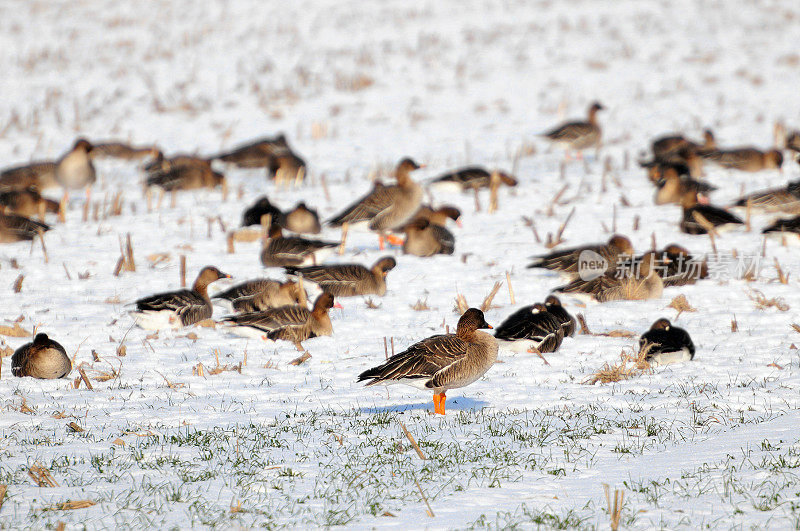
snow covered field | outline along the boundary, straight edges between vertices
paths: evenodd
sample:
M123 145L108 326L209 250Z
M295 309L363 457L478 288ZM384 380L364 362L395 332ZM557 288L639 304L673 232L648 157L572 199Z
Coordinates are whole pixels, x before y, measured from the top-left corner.
M82 194L75 192L67 220L46 235L47 263L37 242L0 247L0 324L42 330L62 343L91 380L93 390L72 386L78 371L59 381L11 378L10 352L4 353L0 383L0 484L8 487L0 508L0 528L151 526L349 526L365 528L605 527L610 520L602 484L624 491L621 527L798 528L800 512L800 334L790 325L800 322L800 262L793 247L760 238L767 215L753 215L752 230L727 233L715 242L721 252L761 258L757 279L721 278L666 291L660 300L586 305L564 298L568 310L583 313L592 334L566 339L560 351L546 356L504 354L482 380L448 395L447 416L431 416L431 395L409 388L362 388L355 376L384 359L384 338L393 338L395 351L457 323L453 299L460 293L477 306L497 282L504 282L485 318L495 326L520 305L538 302L562 282L553 274L524 268L574 208L564 234L565 246L606 240L614 228L630 237L638 251L676 241L698 254L710 252L710 238L679 233L680 207L652 205L653 189L635 162L654 136L677 130L696 138L710 126L721 145L770 147L776 119L800 127L800 5L795 1L574 1L352 2L162 1L143 4L93 0L62 2L16 0L0 4L0 159L2 167L59 156L78 136L160 145L165 152L209 153L282 130L309 165L309 176L301 187L277 189L260 171L225 169L231 191L186 192L148 213L138 167L125 162L99 162L95 201L123 193L123 215L82 222ZM387 170L406 155L428 165L414 176L420 181L473 162L516 172L520 186L501 189L498 212L490 215L485 191L477 212L473 195L432 191L433 200L462 208L455 255L425 259L399 255L384 298L342 300L345 309L331 311L335 335L303 343L313 358L298 367L287 364L299 354L292 345L259 343L202 326L153 336L133 326L125 305L146 295L179 287L179 256L186 255L190 282L202 266L212 263L240 280L283 273L260 267L257 242L236 244L236 254L227 254L224 228L234 229L245 206L265 192L281 208L305 200L327 218L370 187L370 175ZM662 315L689 331L698 349L695 361L662 368L614 384L586 383L606 363L613 364ZM565 118L580 117L595 98L603 103L604 148L560 172L562 155L535 136ZM709 167L713 203L724 205L745 193L799 178L800 167L789 159L783 170L744 175ZM373 262L382 255L374 235L351 231L342 261ZM137 271L113 275L125 234L131 234ZM58 487L36 487L27 474L34 463L49 470ZM696 310L679 314L666 306L681 293ZM419 459L400 423L413 434L428 460ZM779 306L757 306L755 289ZM84 500L95 505L65 510L60 504ZM13 350L29 338L2 337ZM512 306L506 284L507 271L517 300ZM339 231L325 229L323 238L339 239ZM11 287L24 274L21 293ZM781 284L776 262L789 279Z

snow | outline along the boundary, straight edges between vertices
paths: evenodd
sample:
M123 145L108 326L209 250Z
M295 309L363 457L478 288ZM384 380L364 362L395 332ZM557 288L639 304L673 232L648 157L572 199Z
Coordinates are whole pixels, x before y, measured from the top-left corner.
M430 416L432 395L401 386L363 388L355 376L384 359L384 337L397 350L456 325L456 293L478 306L496 282L504 282L485 318L493 325L564 283L556 274L526 268L530 256L547 252L523 217L532 219L541 240L556 232L574 207L564 246L607 240L613 228L630 237L637 251L677 241L696 254L711 252L709 237L680 234L678 205L654 207L652 187L636 162L654 136L679 131L697 139L710 126L721 145L771 147L774 121L800 127L799 59L800 7L796 2L586 1L349 2L161 1L145 6L108 1L46 2L37 0L0 6L0 157L4 167L59 156L79 136L159 145L168 153L210 153L283 130L310 167L301 187L278 188L259 171L224 168L231 189L226 201L219 190L181 193L149 212L135 163L97 162L99 178L92 200L104 202L123 192L123 215L82 222L83 194L75 191L66 221L46 235L48 262L38 244L5 244L0 250L0 286L7 290L0 321L46 332L87 368L94 390L73 389L73 380L39 381L11 377L10 357L3 357L0 384L0 482L9 488L0 512L0 527L83 526L323 526L452 528L517 525L601 527L609 523L602 483L624 490L623 527L797 527L799 519L798 424L800 357L797 350L800 267L793 248L759 235L772 216L754 213L751 232L739 228L716 239L719 252L761 257L758 279L721 278L665 291L659 300L597 304L562 299L569 311L583 313L592 333L643 332L662 315L689 332L698 350L694 362L674 364L615 384L584 384L591 375L636 345L637 337L578 335L544 358L507 351L481 381L449 393L446 418ZM234 229L244 208L265 192L282 209L304 200L327 218L370 188L370 179L406 156L428 165L412 175L420 182L467 163L513 171L521 185L500 190L499 211L490 215L486 191L480 197L437 189L432 198L463 210L454 256L420 258L379 251L375 235L352 229L340 261L370 264L385 254L399 255L384 298L341 300L344 308L331 310L334 334L303 343L312 357L299 367L287 363L299 355L292 345L236 337L221 328L196 327L149 336L126 313L136 298L179 287L179 255L187 256L189 284L203 265L215 265L238 280L283 274L260 266L258 242L236 243L236 254L226 254L226 235L215 218ZM562 168L563 155L535 136L564 119L581 116L594 99L603 103L604 148ZM707 167L714 205L799 177L798 165L787 160L783 170L744 175ZM131 234L137 271L113 275L125 234ZM26 473L36 461L50 470L60 487L37 488ZM784 301L788 309L756 307L753 290ZM95 500L88 509L42 511L69 500ZM666 305L681 293L696 310L678 315ZM412 432L429 461L420 461L398 423ZM15 349L29 340L6 336L5 343ZM511 305L505 274L509 273L517 304ZM339 239L339 231L325 228L320 239ZM119 376L103 382L95 378L113 368ZM146 257L167 252L170 259L154 264ZM25 276L19 295L10 288L20 274ZM789 281L778 282L777 263ZM411 309L420 300L429 310Z

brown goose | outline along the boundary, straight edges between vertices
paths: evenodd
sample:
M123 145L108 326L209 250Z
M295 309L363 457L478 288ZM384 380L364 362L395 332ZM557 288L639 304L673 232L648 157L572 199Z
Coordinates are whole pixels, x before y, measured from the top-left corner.
M800 237L800 216L796 216L788 219L779 219L763 229L761 233L771 235L785 233L794 234Z
M702 181L698 181L689 177L682 178L673 170L667 170L662 178L657 184L658 188L655 194L654 201L655 205L660 205L672 203L679 204L683 196L690 192L699 193L707 193L716 190L717 187Z
M23 216L12 214L6 214L0 213L0 243L12 243L22 241L30 241L52 228L48 225Z
M786 133L785 144L786 148L795 152L800 153L800 131L796 130Z
M280 282L268 279L255 279L234 286L213 296L212 299L218 299L229 302L233 311L238 312L245 312L260 311L281 306L304 304L307 297L297 282L293 281Z
M739 206L746 207L749 203L752 208L763 209L769 211L797 212L800 207L800 180L790 182L784 187L771 189L753 193L743 197L736 201L735 206Z
M680 362L693 360L695 353L695 347L688 333L683 329L672 325L668 319L661 318L652 325L649 331L642 335L639 342L640 352L646 348L645 359L653 366L662 366Z
M308 207L304 202L300 202L290 211L279 216L276 220L281 227L288 230L296 233L317 234L321 232L321 227L317 211Z
M714 227L715 230L725 230L734 225L739 225L744 224L743 220L737 216L721 208L711 205L698 203L698 198L696 193L688 190L680 202L683 209L682 219L679 226L681 231L691 235L707 234L707 228L703 225L707 223Z
M276 156L291 153L291 149L283 133L273 137L265 137L244 145L238 147L230 151L218 155L212 158L244 168L257 168L268 167L273 164Z
M6 169L0 172L0 190L23 190L31 188L41 190L58 186L55 177L56 162L35 162L25 165Z
M136 301L137 310L130 312L135 319L136 324L142 328L150 330L169 329L178 329L182 327L191 325L211 317L213 313L213 308L207 290L209 285L220 278L232 278L215 267L207 266L201 270L191 290L182 290L157 294Z
M490 187L492 173L484 168L477 166L468 166L442 175L432 180L431 185L442 186L447 186L451 185L456 186L462 191L466 191ZM512 187L518 185L518 180L509 174L501 171L496 171L500 184Z
M369 229L380 233L379 245L383 249L383 234L388 231L401 229L412 218L419 208L422 197L422 188L410 178L410 173L421 167L417 163L407 157L399 163L396 170L397 185L386 186L376 182L372 190L329 221L330 226L340 226L346 223L352 224L368 220Z
M93 143L93 148L90 152L90 156L93 160L111 158L125 160L139 160L149 158L157 159L161 152L156 146L136 147L124 143L113 141L106 142Z
M547 132L543 135L554 143L562 145L569 150L575 150L580 152L584 149L594 146L599 147L601 139L601 130L596 117L597 112L604 109L604 108L599 102L594 102L588 109L587 121L575 121L566 123L555 128Z
M269 230L269 239L260 256L261 261L264 266L271 267L315 265L323 260L325 252L329 253L341 243L309 239L295 236L283 237L281 228L276 225L272 225Z
M645 255L636 267L627 267L623 265L608 270L601 276L588 280L577 278L570 283L555 290L555 291L580 296L587 296L601 302L620 300L642 300L658 298L663 294L663 282L655 268L657 259L656 254L651 252Z
M64 188L66 197L67 190L74 189L88 188L92 186L96 180L96 173L90 155L93 147L86 139L78 139L71 150L66 153L57 161L55 169L55 181Z
M422 257L427 257L439 254L453 255L455 247L455 237L444 227L432 224L429 220L423 217L418 217L406 225L403 230L406 234L402 249L404 253Z
M412 345L406 350L394 355L387 362L359 374L358 381L368 381L367 385L400 383L421 389L433 391L434 413L445 415L446 394L448 390L464 387L480 379L495 363L498 353L498 343L495 338L479 329L492 328L485 320L483 312L475 308L470 308L459 318L456 334L435 335Z
M72 368L72 363L63 346L51 339L45 333L38 333L32 342L24 345L15 351L12 357L12 374L17 377L31 377L41 379L55 379L62 378L68 375Z
M712 162L725 168L748 172L756 172L769 169L780 169L783 162L783 154L778 150L761 151L755 148L746 147L733 149L712 151L703 155L704 158Z
M144 165L143 170L149 174L155 174L170 171L180 167L190 167L197 166L203 168L210 167L210 159L203 158L195 155L180 154L169 157L165 157L161 151L157 151L153 160Z
M549 313L555 317L559 322L566 338L574 335L576 330L576 320L562 305L559 299L553 295L549 295L545 300L544 305Z
M298 179L302 180L306 170L306 163L302 158L291 152L276 155L267 167L267 178L281 181Z
M286 272L290 274L301 275L303 279L317 284L322 290L330 293L337 297L345 297L374 294L382 297L386 291L385 279L389 271L397 265L393 257L382 257L369 269L359 264L341 264L324 266L298 267L286 267Z
M234 333L241 336L267 340L275 340L279 339L299 343L307 339L320 336L330 336L333 330L328 312L333 307L342 307L338 304L334 305L334 297L330 293L324 292L317 297L312 310L308 310L305 306L296 305L273 308L262 311L243 313L223 318L222 322Z
M271 222L275 222L283 216L283 214L281 210L273 205L266 196L262 196L257 199L255 203L246 209L243 214L242 221L242 226L259 225L263 216L269 214Z
M662 137L654 141L651 145L651 150L656 161L664 163L686 163L688 154L706 153L716 149L716 142L713 134L711 130L707 129L704 132L704 140L702 144L687 139L681 135L674 135Z
M183 164L174 165L170 169L151 172L146 181L147 186L156 186L166 191L188 190L204 188L215 188L224 184L225 178L221 173L213 171L209 162L205 160L203 163Z
M505 348L513 352L536 352L545 353L554 352L559 349L564 338L564 330L560 321L550 313L544 304L537 303L522 308L513 313L496 328L494 336L500 343L501 348Z
M605 267L613 269L620 259L626 256L632 256L634 252L633 246L627 237L619 235L614 235L604 244L592 244L555 251L547 255L535 257L536 261L526 267L531 268L542 268L559 272L574 276L579 274L579 270L581 266L581 260L597 260L598 264L591 264L601 266L600 262L605 261ZM602 271L598 270L598 274Z
M680 286L694 284L699 280L708 278L709 274L707 259L700 260L692 255L688 250L676 244L670 244L657 254L660 271L664 287Z
M6 212L28 217L33 217L37 215L43 220L46 213L59 213L60 206L58 202L42 197L36 189L32 188L21 190L16 190L0 191L0 210L5 210Z

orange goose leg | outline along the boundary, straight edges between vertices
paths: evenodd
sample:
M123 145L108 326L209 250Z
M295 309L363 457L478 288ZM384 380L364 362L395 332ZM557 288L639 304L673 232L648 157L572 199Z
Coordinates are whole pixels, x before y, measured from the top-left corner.
M385 251L385 245L383 233L378 235L379 243L379 250L383 251L384 249Z
M439 394L434 394L433 398L434 404L434 414L440 414L445 415L445 407L446 397L444 393Z

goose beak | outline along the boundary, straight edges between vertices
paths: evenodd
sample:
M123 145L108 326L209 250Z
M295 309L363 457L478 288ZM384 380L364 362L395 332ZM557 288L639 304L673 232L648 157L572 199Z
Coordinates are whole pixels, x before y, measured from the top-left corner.
M338 303L335 303L333 307L335 308L342 309L343 309L343 307L340 303L336 302Z

